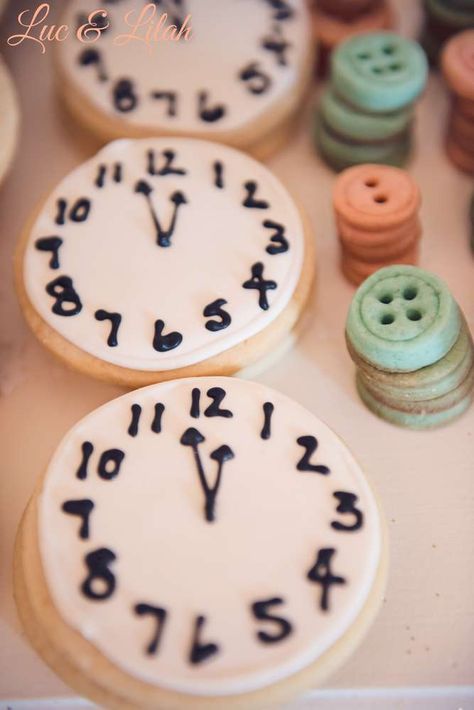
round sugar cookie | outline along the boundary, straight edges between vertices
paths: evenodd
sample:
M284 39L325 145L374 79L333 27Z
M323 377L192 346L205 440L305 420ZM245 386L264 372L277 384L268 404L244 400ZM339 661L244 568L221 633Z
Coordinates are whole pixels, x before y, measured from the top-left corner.
M270 707L319 682L349 655L370 624L383 597L386 555L380 515L373 495L360 468L339 438L322 422L296 402L265 386L234 378L211 377L176 380L135 391L105 404L73 427L55 453L23 519L17 541L15 560L16 602L28 636L43 657L72 687L108 708L156 709Z
M0 57L0 104L2 108L0 115L0 183L4 178L9 168L13 158L18 138L19 124L19 106L15 87L9 71L1 56Z
M313 241L292 198L268 169L245 154L218 144L192 139L160 139L116 140L69 174L52 192L23 236L16 257L18 293L27 319L40 341L70 366L94 377L132 387L185 375L231 374L270 352L293 327L309 294L314 272Z
M75 35L57 46L56 66L61 94L75 118L102 140L118 138L172 135L196 137L223 142L263 158L289 137L298 108L310 85L314 63L309 13L304 0L248 0L243 3L232 0L186 0L149 3L122 0L117 3L109 3L90 20L100 28L79 30L80 37L88 32L91 39L100 35L94 43L84 43ZM61 22L73 27L86 25L93 10L89 0L72 0L65 9Z

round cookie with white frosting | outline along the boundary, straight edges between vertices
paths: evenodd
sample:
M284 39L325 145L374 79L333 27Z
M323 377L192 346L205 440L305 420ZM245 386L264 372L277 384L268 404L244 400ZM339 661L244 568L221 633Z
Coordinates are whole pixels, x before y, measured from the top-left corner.
M322 679L350 654L371 622L382 598L385 575L385 553L381 519L374 496L361 470L343 443L328 427L302 406L266 386L233 378L212 377L177 380L147 387L109 402L83 419L64 437L28 507L18 535L15 560L15 590L19 612L30 639L44 659L72 686L108 708L178 708L267 707Z
M107 3L101 11L89 0L72 0L65 9L61 22L76 30L57 47L56 65L61 94L72 113L87 129L104 141L116 138L167 135L182 135L219 141L247 151L262 159L273 151L291 134L296 113L310 84L314 62L308 11L304 0L246 0L240 3L233 0L168 0L152 3L123 0Z
M12 162L18 138L20 116L18 100L13 80L8 69L0 55L0 104L2 108L0 115L0 183L2 182Z
M28 321L41 342L69 365L94 377L132 387L181 376L211 374L231 374L270 352L293 327L308 296L314 272L313 241L292 198L278 180L260 163L229 147L199 140L158 138L114 141L63 179L47 199L22 238L16 257L18 293Z

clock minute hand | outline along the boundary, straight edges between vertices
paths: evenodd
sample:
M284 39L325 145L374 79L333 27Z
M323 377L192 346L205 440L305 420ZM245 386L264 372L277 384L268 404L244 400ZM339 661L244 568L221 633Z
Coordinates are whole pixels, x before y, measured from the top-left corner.
M158 218L155 208L151 199L151 195L153 188L146 180L139 180L135 186L135 192L144 195L150 210L151 216L156 230L157 240L157 244L162 247L167 247L171 245L171 238L174 232L176 225L178 211L180 206L187 203L185 195L180 191L176 191L171 194L169 199L173 205L173 212L168 229L163 229Z
M211 452L210 458L218 462L218 469L215 481L214 486L209 486L198 449L199 444L205 441L205 437L196 429L191 427L186 430L180 439L180 443L186 446L190 446L193 452L201 485L205 496L205 518L207 522L213 522L215 519L215 504L221 480L224 461L234 458L234 454L231 448L227 445L223 445Z

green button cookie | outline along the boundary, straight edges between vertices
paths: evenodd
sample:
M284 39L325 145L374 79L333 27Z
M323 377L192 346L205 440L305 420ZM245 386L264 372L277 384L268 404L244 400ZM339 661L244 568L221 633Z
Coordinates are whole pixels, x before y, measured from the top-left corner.
M388 139L401 134L409 128L413 115L412 107L399 111L382 114L371 114L357 110L340 99L330 87L322 95L319 109L324 122L334 131L343 137L359 141L371 143Z
M396 372L414 371L438 361L452 348L460 333L461 317L459 309L445 284L435 275L413 266L396 265L380 269L363 282L356 293L350 307L346 324L346 335L355 351L364 359L380 369Z
M386 32L374 32L357 35L341 43L331 55L331 79L336 92L344 99L355 106L364 110L379 112L395 111L413 102L422 91L426 83L428 66L425 54L419 45L394 33Z

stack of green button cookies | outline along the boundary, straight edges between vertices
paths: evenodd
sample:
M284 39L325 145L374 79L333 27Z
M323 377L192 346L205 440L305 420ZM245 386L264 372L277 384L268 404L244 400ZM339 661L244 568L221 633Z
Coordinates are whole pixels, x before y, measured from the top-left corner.
M427 63L425 55L419 45L390 32L372 32L355 36L341 43L331 55L330 85L324 91L316 118L316 142L320 153L329 166L338 171L356 164L367 163L379 163L402 166L410 154L413 112L413 104L424 88L427 76Z
M474 0L424 0L425 21L420 41L431 63L436 64L442 47L445 41L455 34L465 29L474 27Z
M396 265L381 269L369 277L358 289L351 304L346 325L346 340L350 355L357 367L356 381L359 394L370 410L380 417L400 426L419 429L442 425L463 413L469 406L472 400L474 384L474 347L468 327L460 310L445 284L437 276L416 267Z

